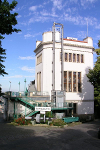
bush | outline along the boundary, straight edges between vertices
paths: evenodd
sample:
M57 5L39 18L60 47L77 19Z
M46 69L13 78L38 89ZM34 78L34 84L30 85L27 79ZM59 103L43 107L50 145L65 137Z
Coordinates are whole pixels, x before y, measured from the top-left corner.
M46 117L50 117L49 118L51 117L52 119L53 115L49 110L47 113L46 111Z
M61 119L53 119L51 124L53 124L55 126L63 126L67 124Z
M21 117L21 118L16 119L15 118L14 123L17 123L19 125L25 125L32 124L31 121L32 120L26 120L25 117Z

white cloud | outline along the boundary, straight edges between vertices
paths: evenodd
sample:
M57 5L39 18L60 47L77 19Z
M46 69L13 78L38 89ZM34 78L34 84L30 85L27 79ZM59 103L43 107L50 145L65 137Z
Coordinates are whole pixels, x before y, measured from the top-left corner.
M90 3L91 3L91 4L96 2L98 0L81 0L81 5L85 8L87 8Z
M78 38L84 38L82 39L86 38L86 33L87 35L86 31L78 31L76 34Z
M36 58L32 56L23 57L19 56L19 59L24 60L32 60Z
M41 35L41 32L37 33L36 33L32 35L33 34L28 34L24 35L24 37L25 39L38 36L39 35Z
M35 78L34 74L33 76L23 76L26 78Z
M34 73L35 70L34 67L30 67L24 66L21 68L21 70L26 71L32 73Z
M87 19L88 21L88 25L95 26L96 28L97 24L97 19L94 17L86 18L88 17L83 17L79 15L74 16L67 14L69 13L64 13L64 16L61 16L61 20L63 17L65 21L69 21L74 23L76 25L87 25Z
M37 9L37 6L31 6L29 9L29 10L34 11Z
M41 5L37 6L32 6L28 9L31 11L36 11L38 7L39 8L44 7Z
M21 18L23 16L19 15L18 14L17 18Z
M58 8L60 10L63 8L62 4L62 0L52 0L53 2L54 7Z
M15 76L11 76L3 77L4 80L6 80L10 78L22 78L24 76L20 75L13 75Z
M25 39L27 38L34 37L34 35L29 34L25 34L27 35L24 35Z

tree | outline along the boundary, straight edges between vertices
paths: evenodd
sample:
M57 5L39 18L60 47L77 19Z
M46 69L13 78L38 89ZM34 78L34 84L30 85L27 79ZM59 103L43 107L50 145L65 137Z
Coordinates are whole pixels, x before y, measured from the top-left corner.
M5 67L2 63L5 61L3 60L7 58L3 56L6 55L6 50L2 48L1 41L2 40L4 39L3 35L7 34L8 35L14 33L12 32L16 32L16 33L20 31L22 31L13 27L17 24L16 16L19 14L17 13L12 14L11 11L16 7L17 3L17 1L13 0L11 4L8 4L10 3L6 0L2 1L4 0L0 0L0 75L4 76L5 74L9 74L5 72Z
M100 106L100 39L98 42L98 49L95 49L95 51L97 55L97 60L93 69L94 70L90 69L89 68L89 73L87 74L88 80L89 78L89 82L91 82L91 83L94 87L94 95L95 105L96 105Z

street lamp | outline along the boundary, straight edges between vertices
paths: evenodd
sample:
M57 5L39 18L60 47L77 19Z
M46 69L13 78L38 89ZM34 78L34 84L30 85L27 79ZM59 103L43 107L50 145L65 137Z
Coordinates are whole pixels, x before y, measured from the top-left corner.
M20 82L18 83L19 85L19 93L20 91Z
M24 80L25 84L24 93L26 89L26 79Z
M9 92L11 89L11 81L8 82L10 83Z

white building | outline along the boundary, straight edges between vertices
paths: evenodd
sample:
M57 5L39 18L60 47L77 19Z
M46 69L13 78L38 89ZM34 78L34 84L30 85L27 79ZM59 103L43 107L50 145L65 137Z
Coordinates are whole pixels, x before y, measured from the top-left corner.
M74 104L74 112L78 115L83 115L88 114L92 116L94 113L94 89L92 85L88 81L88 77L87 79L86 75L88 72L88 70L93 68L93 41L91 37L87 37L82 41L80 41L75 38L64 38L63 41L63 45L64 55L63 53L64 59L64 89L66 93L65 97L65 101L68 102L73 102ZM36 72L35 79L35 84L37 91L44 91L49 92L50 96L53 84L52 73L53 67L53 46L52 31L43 33L43 40L41 41L37 41L36 44L36 48L34 51L36 54L36 67L35 74ZM56 32L55 55L55 90L61 90L61 48L60 37L58 32Z

